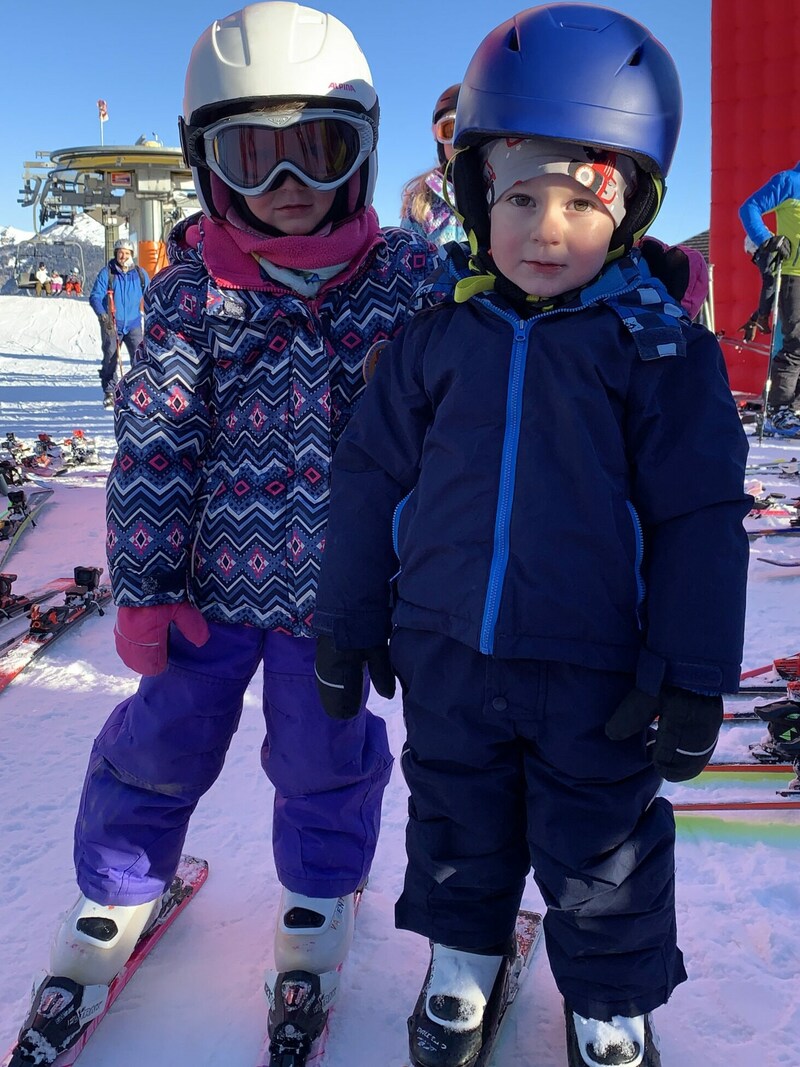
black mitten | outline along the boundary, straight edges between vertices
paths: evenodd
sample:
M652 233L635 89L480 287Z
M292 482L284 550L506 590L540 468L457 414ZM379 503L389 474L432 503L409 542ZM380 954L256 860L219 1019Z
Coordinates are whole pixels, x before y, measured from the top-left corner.
M318 690L324 710L331 718L341 720L352 718L357 715L361 706L364 680L364 666L366 665L373 685L378 694L386 698L393 697L395 690L395 676L392 668L387 643L367 649L341 651L337 649L331 637L323 635L317 639L315 667Z
M760 270L775 273L778 264L791 255L791 242L785 235L776 235L770 237L759 246L753 256L753 260Z
M671 686L664 686L656 698L637 689L632 690L621 703L606 724L605 734L613 740L627 739L644 730L658 717L658 729L651 750L651 757L658 773L667 781L680 782L694 778L706 767L713 753L723 719L723 704L721 696L708 696Z

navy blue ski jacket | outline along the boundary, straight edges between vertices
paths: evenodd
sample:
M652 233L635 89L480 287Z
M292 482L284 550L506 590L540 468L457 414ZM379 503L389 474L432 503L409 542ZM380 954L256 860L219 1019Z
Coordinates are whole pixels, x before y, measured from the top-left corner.
M709 331L689 321L636 252L610 265L569 303L525 319L495 292L454 303L454 283L470 274L465 256L454 246L435 287L441 288L441 304L418 312L382 356L359 409L339 443L333 463L331 509L315 618L316 632L331 634L340 649L368 648L386 640L393 625L442 633L490 656L564 661L598 669L634 671L640 686L653 694L663 682L711 693L737 689L743 641L748 542L741 523L752 502L743 490L747 444L727 382L720 346Z

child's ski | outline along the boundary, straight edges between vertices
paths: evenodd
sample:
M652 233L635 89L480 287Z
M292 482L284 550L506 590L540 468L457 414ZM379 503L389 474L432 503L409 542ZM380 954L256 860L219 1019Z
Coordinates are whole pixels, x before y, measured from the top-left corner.
M38 1034L23 1027L18 1041L0 1063L0 1067L33 1067L37 1065L51 1065L55 1067L72 1067L83 1049L98 1026L140 965L177 917L205 882L208 875L208 865L205 860L183 855L169 890L164 897L158 916L154 924L139 940L132 954L122 970L110 983L108 997L102 1010L86 1027L72 1046L54 1059L39 1058L48 1042L38 1040Z

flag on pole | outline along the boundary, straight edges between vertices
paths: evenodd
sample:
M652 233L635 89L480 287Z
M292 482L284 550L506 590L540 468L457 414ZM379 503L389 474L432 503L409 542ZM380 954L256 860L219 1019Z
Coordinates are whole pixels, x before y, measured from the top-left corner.
M98 99L97 104L99 115L99 119L101 123L107 121L108 119L107 102L103 99Z

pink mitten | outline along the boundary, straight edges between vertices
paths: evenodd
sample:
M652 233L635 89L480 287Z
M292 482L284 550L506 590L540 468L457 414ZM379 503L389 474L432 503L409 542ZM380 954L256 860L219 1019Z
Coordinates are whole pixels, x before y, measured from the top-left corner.
M125 664L134 671L145 676L157 675L166 668L168 654L168 632L170 623L174 623L184 637L197 647L204 645L210 636L209 628L200 611L187 601L176 604L170 604L119 608L114 632L117 652Z

